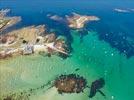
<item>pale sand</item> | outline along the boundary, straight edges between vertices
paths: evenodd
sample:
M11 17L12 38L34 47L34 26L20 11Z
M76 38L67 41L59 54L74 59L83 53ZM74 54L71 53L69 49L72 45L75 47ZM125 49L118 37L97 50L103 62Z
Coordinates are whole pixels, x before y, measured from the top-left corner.
M34 96L29 99L34 100L79 100L84 99L82 100L87 100L88 98L87 94L85 93L75 94L77 93L69 94L62 94L62 95L58 93L56 88L54 87L51 88L47 91L46 92L41 94L41 95L34 97L36 96Z
M6 61L0 61L0 66L1 68L6 67L7 69L1 71L6 71L0 74L2 76L1 80L5 80L5 82L1 83L1 89L2 91L7 93L8 91L12 92L13 91L17 91L18 89L23 90L27 90L31 88L36 88L41 86L49 81L54 79L57 75L65 74L76 73L86 78L88 82L89 85L96 79L103 77L106 79L106 83L105 88L101 89L106 95L106 100L112 100L111 98L115 97L115 100L125 100L121 98L128 98L126 97L118 97L121 95L129 95L130 98L132 98L134 93L132 87L133 89L133 76L132 76L128 79L127 75L132 74L131 72L132 68L128 69L126 68L134 65L134 61L133 58L129 59L126 59L124 55L120 55L116 50L112 48L106 43L102 41L100 42L95 34L89 34L84 38L83 43L80 44L79 36L75 36L74 32L72 32L72 33L74 41L73 40L72 46L74 50L71 57L68 58L64 60L56 56L49 57L45 57L37 55L26 56L14 58ZM47 91L47 87L44 88L34 92L30 97L30 100L89 100L88 96L89 94L89 89L85 89L84 93L78 94L67 94L59 95L56 90L55 88L48 89ZM91 99L94 100L103 100L105 99L101 94L97 93L95 97ZM120 59L123 62L122 67L122 75L123 81L121 81L120 76L121 75L119 71L119 63ZM80 70L76 72L75 71L76 68L80 68ZM11 71L12 74L8 74L7 71ZM12 68L14 70L7 70L8 68ZM132 83L127 83L131 79ZM126 83L129 84L126 89ZM107 54L105 54L105 51L107 51ZM14 71L16 71L15 73L14 75Z

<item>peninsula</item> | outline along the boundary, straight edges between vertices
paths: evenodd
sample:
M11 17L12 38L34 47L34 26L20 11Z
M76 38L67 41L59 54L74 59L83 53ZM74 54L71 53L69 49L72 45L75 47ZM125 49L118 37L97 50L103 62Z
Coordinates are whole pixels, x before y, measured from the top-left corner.
M3 35L0 35L0 59L5 59L3 58L11 57L15 55L29 55L35 53L42 53L40 52L47 53L49 57L52 54L61 54L68 55L67 51L66 50L67 47L66 42L64 39L56 36L55 33L50 33L45 30L47 30L45 26L46 25L41 25L37 26L31 26L16 30L15 30Z

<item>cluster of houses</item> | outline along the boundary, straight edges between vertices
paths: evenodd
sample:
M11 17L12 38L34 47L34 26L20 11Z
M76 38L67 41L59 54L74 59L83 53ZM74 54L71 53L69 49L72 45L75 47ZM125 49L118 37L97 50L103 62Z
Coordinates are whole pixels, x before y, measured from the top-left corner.
M1 32L7 28L7 27L12 26L16 23L18 22L20 17L8 17L4 16L11 10L5 9L7 10L1 10L0 13L0 59L1 59L13 56L14 55L30 55L30 54L42 52L49 53L49 55L51 55L57 53L61 54L68 55L67 46L65 40L56 36L55 33L50 33L46 32L46 29L44 25L34 26L24 28L12 31L8 33L1 34Z
M20 46L10 49L11 46L12 48L12 44L15 45L13 44L17 44L18 40L18 37L14 35L6 35L0 36L0 46L6 47L6 49L1 51L0 53L0 57L1 59L9 57L10 54L10 57L15 54L16 56L16 54L29 55L35 53L43 52L48 53L51 55L56 53L60 53L68 56L68 51L66 50L67 46L65 40L62 38L56 38L56 35L53 33L49 34L47 34L47 35L43 37L44 36L39 36L36 38L36 42L34 43L30 43L27 41L23 39L23 40ZM7 50L8 48L8 52Z

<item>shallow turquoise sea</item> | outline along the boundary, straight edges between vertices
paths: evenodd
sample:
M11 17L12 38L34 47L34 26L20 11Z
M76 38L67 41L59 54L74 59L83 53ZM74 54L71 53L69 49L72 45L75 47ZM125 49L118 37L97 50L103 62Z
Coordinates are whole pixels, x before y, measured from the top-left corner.
M97 93L96 96L91 99L92 100L131 100L134 98L133 94L134 92L133 87L134 89L134 80L132 67L134 64L134 58L127 59L125 55L121 55L117 50L110 47L109 44L99 40L97 34L94 32L90 32L83 38L83 42L81 44L79 36L77 31L73 30L72 29L71 33L74 39L72 45L73 51L71 55L71 56L66 59L63 60L63 59L57 56L47 57L40 55L22 56L10 59L1 61L0 62L1 73L0 74L1 78L0 85L1 91L2 89L1 95L5 94L4 95L12 93L18 93L18 94L23 91L29 92L31 88L35 89L47 83L50 81L54 80L55 77L61 74L66 74L75 73L80 75L84 77L88 80L88 84L91 85L91 82L101 77L105 79L106 83L105 87L101 90L105 93L106 97L105 99L101 94ZM30 100L76 100L74 99L81 100L89 100L88 96L89 94L89 88L85 89L84 93L76 94L65 94L61 95L60 96L54 87L48 89L49 85L45 86L47 87L37 89L29 96ZM76 67L77 68L81 69L79 71L75 71Z
M82 3L81 0L54 0L56 1L50 0L0 0L0 9L5 8L10 8L11 12L7 15L12 16L22 16L22 21L7 31L33 25L40 25L44 24L51 30L55 30L57 35L63 35L66 37L72 48L71 56L66 59L63 59L55 55L48 57L41 55L36 54L28 56L20 56L5 60L0 60L0 100L4 96L10 95L15 93L17 100L80 100L133 100L134 98L134 63L134 27L133 29L134 21L134 12L126 13L120 13L114 12L114 8L129 9L134 9L134 0L124 0L122 3L122 0L96 0L92 1L86 0ZM49 83L55 79L58 75L65 74L69 74L74 73L81 75L88 81L88 85L91 85L92 82L101 77L105 79L105 86L101 89L107 97L103 97L100 93L97 93L95 97L91 98L92 99L88 98L90 89L86 88L83 93L77 94L66 94L60 95L55 88L51 87ZM47 18L47 14L54 14L61 16L69 15L73 12L81 14L98 16L101 20L97 22L92 22L86 24L82 33L76 30L72 30L68 28L65 24L60 22L56 22ZM29 94L29 98L18 99L17 96L21 94L21 92L27 93ZM82 41L81 42L80 35L84 33ZM46 83L45 87L40 88L40 87ZM74 71L79 68L81 70ZM31 94L31 89L33 90Z

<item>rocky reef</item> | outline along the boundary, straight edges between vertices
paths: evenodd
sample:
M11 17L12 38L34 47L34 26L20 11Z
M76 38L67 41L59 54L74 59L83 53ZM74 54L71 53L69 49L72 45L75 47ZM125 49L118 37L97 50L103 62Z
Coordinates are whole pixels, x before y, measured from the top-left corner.
M86 87L87 83L86 79L85 79L82 77L78 75L74 74L71 74L67 75L61 75L55 79L54 85L57 89L57 90L60 94L65 93L78 93L83 92L83 91Z

